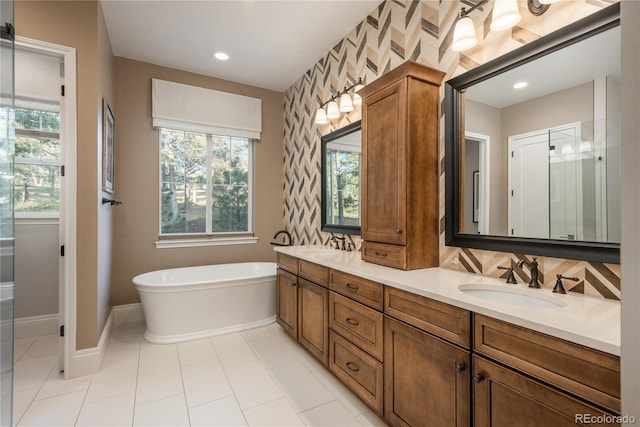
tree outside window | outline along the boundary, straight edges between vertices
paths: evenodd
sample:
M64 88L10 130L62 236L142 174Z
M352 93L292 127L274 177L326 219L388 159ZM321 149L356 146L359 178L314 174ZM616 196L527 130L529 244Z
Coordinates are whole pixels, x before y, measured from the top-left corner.
M162 129L160 133L161 150L161 234L205 234L250 232L251 198L250 173L252 166L252 144L249 139L174 130Z

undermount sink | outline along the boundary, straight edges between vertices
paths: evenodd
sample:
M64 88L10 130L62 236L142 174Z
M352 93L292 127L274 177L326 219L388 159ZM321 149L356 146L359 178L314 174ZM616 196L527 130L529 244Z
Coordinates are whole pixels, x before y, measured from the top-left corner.
M505 286L485 284L465 284L457 286L459 290L467 295L501 304L527 308L560 308L566 306L566 303L559 298L550 295L542 294L543 291L516 287L510 288Z
M308 254L321 255L336 255L340 253L340 251L336 249L326 247L328 248L313 248L305 250L304 253Z

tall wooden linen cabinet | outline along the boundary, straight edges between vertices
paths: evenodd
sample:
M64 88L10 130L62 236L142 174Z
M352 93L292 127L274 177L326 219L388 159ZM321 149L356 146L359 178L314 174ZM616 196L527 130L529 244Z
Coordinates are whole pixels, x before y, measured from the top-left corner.
M411 61L408 61L369 84L358 92L362 99L362 216L361 235L363 239L361 254L363 260L405 270L439 266L439 176L438 171L439 87L445 73Z

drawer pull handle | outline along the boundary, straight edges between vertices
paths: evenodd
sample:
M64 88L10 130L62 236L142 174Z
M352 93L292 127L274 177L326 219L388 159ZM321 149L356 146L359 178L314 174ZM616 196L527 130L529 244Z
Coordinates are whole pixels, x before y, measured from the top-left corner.
M484 381L485 379L484 375L480 373L478 373L473 376L473 381L476 383L480 383Z
M346 318L346 322L351 325L354 326L358 326L359 324L360 323L356 320L352 318Z
M296 287L297 285L297 283L292 283L291 285L292 287Z
M351 362L347 362L346 365L346 367L350 370L354 372L358 372L359 370L359 368L355 363Z
M382 257L387 257L388 254L383 252L376 251L373 253L377 256Z
M402 233L402 229L401 228L397 228L395 232L397 233L395 234L400 234Z
M347 283L346 286L349 290L353 292L357 292L359 288L357 285L352 285L351 283Z
M466 367L464 363L456 363L456 367L455 368L457 373L461 373L465 371Z

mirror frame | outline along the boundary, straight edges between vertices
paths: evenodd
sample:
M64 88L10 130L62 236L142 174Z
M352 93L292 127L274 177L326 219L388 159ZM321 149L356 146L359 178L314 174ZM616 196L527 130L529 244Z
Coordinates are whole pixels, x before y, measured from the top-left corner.
M326 222L326 181L325 177L327 172L326 157L326 148L327 144L344 136L355 132L361 129L361 119L321 137L321 231L326 232L335 232L344 234L359 235L361 228L360 226L353 226L330 224ZM360 207L360 215L362 211ZM362 181L360 178L360 184Z
M461 94L469 87L526 63L602 32L620 25L620 4L616 3L599 11L469 71L446 82L445 88L445 242L447 246L461 247L580 260L613 263L620 263L620 244L614 243L586 242L499 236L464 234L460 233L460 161L461 113L465 109L461 102Z

